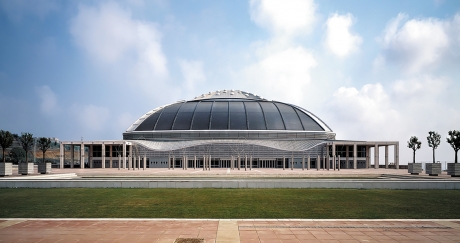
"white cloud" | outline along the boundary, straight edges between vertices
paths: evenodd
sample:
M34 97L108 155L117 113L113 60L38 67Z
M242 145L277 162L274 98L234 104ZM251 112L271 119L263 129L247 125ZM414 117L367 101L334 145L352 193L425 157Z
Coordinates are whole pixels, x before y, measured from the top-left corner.
M191 92L195 90L197 85L206 81L206 77L203 70L203 64L201 61L187 60L182 60L182 59L178 61L180 66L181 72L184 78L185 87Z
M245 71L245 79L250 87L252 85L252 89L267 94L276 93L277 99L292 102L298 104L304 95L304 91L309 83L311 82L310 72L316 65L316 61L311 53L300 45L296 47L291 47L265 55L260 61L248 67Z
M132 17L131 12L119 6L117 3L110 2L108 3L103 3L98 7L94 7L80 6L78 14L72 19L70 30L77 44L81 46L96 62L108 65L112 65L116 68L126 68L130 76L136 77L136 80L146 83L150 83L165 78L168 74L167 61L162 51L161 44L161 34L155 23L137 20Z
M289 35L293 36L296 35L301 35L310 32L314 23L316 18L315 13L316 7L313 0L292 0L288 1L274 0L250 0L250 11L251 19L257 24L262 27L270 30L276 34Z
M89 105L82 105L74 104L71 109L72 114L76 121L78 121L78 124L84 128L83 130L100 132L107 129L108 122L109 120L110 114L109 110L105 107L96 106L91 104Z
M57 98L56 96L49 86L45 85L40 87L36 88L36 92L37 94L40 99L40 108L41 112L47 115L57 114L58 110Z
M362 38L358 35L353 34L349 31L353 23L353 16L349 13L345 15L340 15L336 13L330 16L326 22L326 35L325 46L334 54L339 57L345 57L353 52L358 50L358 46L362 43Z
M385 60L398 63L402 66L404 70L410 73L414 73L426 69L431 69L437 66L445 58L448 53L450 45L453 39L450 33L452 24L452 20L441 20L433 18L417 19L413 19L407 20L408 16L400 13L397 17L389 22L384 31L384 35L380 39L383 46Z

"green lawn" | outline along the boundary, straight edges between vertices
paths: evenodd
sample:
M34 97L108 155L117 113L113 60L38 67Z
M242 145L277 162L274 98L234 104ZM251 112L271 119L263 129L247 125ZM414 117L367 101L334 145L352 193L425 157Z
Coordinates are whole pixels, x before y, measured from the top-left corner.
M366 190L344 189L96 189L76 188L68 189L61 188L57 189L0 189L0 217L22 217L29 218L36 217L53 218L58 217L81 218L324 218L360 218L364 219L399 218L460 218L460 190Z

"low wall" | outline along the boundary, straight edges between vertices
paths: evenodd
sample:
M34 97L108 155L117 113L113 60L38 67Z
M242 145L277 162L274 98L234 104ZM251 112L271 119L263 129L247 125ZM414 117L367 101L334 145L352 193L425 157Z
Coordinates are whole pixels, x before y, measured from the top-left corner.
M355 189L460 189L460 180L440 180L436 181L432 180L355 180L351 179L343 180L338 179L334 180L318 179L300 180L288 179L266 180L255 180L248 179L240 180L139 180L69 180L12 180L4 179L0 181L0 188L332 188Z

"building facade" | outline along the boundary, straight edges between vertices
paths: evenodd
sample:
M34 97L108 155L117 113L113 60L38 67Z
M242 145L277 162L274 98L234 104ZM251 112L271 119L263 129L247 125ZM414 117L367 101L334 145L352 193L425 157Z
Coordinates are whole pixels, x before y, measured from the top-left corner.
M312 113L298 106L278 101L270 101L252 93L236 90L224 90L207 93L187 101L183 100L151 110L134 122L123 134L123 141L70 141L61 143L61 167L104 168L141 168L198 169L209 170L213 168L247 169L258 168L301 169L350 169L369 168L373 159L375 168L379 168L379 147L385 147L385 168L399 168L399 141L344 141L335 139L336 135L323 121ZM388 152L391 145L394 150L393 162L389 162ZM369 156L374 149L374 159Z

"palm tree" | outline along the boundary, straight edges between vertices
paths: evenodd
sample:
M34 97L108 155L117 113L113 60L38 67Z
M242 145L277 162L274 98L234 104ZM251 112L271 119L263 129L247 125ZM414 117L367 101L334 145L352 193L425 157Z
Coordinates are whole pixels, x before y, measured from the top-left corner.
M452 130L454 131L449 131L448 134L450 137L447 138L447 142L451 145L455 152L455 163L459 162L458 161L457 156L458 151L460 148L460 131L456 130Z
M13 144L13 135L8 131L0 130L0 146L1 146L3 151L2 153L3 159L3 163L5 163L5 149L9 147Z
M26 153L26 164L28 161L28 153L34 141L33 136L32 134L28 133L22 133L20 137L19 138L20 143Z
M421 143L416 136L412 136L408 142L408 148L411 148L413 151L413 163L415 163L415 156L416 150L420 149L421 145Z
M38 143L39 149L42 151L43 155L43 163L45 163L45 155L46 151L50 148L52 143L50 138L41 137L40 139L39 137Z
M429 132L429 136L427 137L428 145L433 148L433 163L435 163L435 149L440 145L440 141L441 137L437 132L431 131Z

